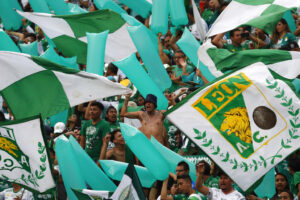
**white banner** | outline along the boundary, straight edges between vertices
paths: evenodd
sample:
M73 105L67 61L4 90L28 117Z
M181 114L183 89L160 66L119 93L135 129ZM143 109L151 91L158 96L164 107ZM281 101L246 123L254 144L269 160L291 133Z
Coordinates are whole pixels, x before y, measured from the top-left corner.
M179 128L200 147L204 150L207 155L212 159L244 190L246 190L268 171L291 153L300 147L300 135L299 131L300 125L299 115L300 107L300 102L298 98L285 82L278 79L274 79L267 67L261 63L256 63L233 73L207 87L185 100L186 102L167 115L167 118Z
M46 191L55 187L55 183L51 173L50 164L45 143L42 135L40 118L30 118L30 119L14 121L0 124L0 178L10 182L14 182L33 190L41 193Z

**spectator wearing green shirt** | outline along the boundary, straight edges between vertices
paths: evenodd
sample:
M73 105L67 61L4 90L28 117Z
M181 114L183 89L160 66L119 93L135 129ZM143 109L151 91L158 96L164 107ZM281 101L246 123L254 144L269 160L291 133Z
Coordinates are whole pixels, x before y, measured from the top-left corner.
M88 154L94 161L97 161L100 155L102 143L102 138L109 132L108 127L108 123L100 117L104 108L102 104L98 102L92 102L90 106L90 110L89 111L91 119L83 124L81 131L81 137L80 144L81 146Z
M295 35L292 34L286 20L282 18L283 19L280 19L276 26L275 30L273 32L271 42L271 48L276 49L280 49L280 48L285 46L289 43L295 41L296 41L296 39Z
M296 157L297 158L291 159L288 162L288 167L290 172L293 176L292 182L291 185L291 189L294 194L300 199L300 158Z
M219 48L223 48L229 50L229 51L234 53L235 52L249 49L249 43L242 44L242 34L241 30L237 29L234 29L229 32L230 37L231 41L231 44L228 43L223 41L223 38L226 33L219 34L215 36L212 40L212 43Z

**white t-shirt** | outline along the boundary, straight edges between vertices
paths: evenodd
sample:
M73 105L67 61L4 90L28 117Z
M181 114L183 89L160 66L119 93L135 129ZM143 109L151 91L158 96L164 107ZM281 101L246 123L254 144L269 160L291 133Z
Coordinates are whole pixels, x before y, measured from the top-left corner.
M21 188L18 192L14 192L13 189L14 188L9 188L1 192L0 193L0 200L14 200L14 198L19 197L19 199L22 195L22 200L34 200L33 194L27 190L26 190L23 188Z
M221 189L213 188L209 188L209 199L214 200L245 200L245 198L242 194L235 190L232 192L228 194L224 194Z

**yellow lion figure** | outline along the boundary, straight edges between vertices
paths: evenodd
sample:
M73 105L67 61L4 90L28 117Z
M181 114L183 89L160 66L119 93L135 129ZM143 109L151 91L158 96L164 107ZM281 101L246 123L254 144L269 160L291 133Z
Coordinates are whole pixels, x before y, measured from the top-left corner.
M9 153L17 157L17 155L14 151L14 150L18 150L18 147L5 138L4 137L0 137L0 149L1 149L8 152Z
M252 141L252 137L250 127L250 123L247 112L246 108L238 107L234 108L229 111L224 113L225 118L222 123L221 128L220 130L227 133L229 135L233 133L243 141L247 143L251 143Z

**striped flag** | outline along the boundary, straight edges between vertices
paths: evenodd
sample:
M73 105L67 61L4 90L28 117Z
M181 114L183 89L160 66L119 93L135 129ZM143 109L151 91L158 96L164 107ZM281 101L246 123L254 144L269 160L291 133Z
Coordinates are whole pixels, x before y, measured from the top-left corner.
M227 74L219 78L185 98L181 103L166 113L169 120L181 130L227 173L239 187L245 191L272 168L300 147L300 122L299 118L300 108L300 102L297 96L287 83L277 76L273 76L268 67L262 63L256 63L251 65ZM287 71L285 64L282 67Z
M208 32L206 36L210 37L220 33L223 33L238 27L241 26L247 25L259 28L270 34L272 33L275 28L277 22L281 19L285 12L289 10L296 9L300 6L300 0L233 0L220 15L214 23Z
M299 69L300 61L300 52L293 51L289 51L270 49L260 49L246 50L233 53L225 49L221 49L214 46L210 41L206 41L198 50L198 57L201 62L208 67L209 71L216 77L222 76L226 72L247 66L257 62L261 62L268 66L268 68L275 72L281 76L288 79L295 79L300 73L300 67Z
M105 56L105 61L108 62L117 61L127 57L137 50L136 49L131 39L127 30L128 25L120 15L110 10L100 10L98 11L80 14L56 16L51 14L39 13L32 13L17 11L20 15L38 25L50 39L54 42L56 46L65 56L70 57L77 56L77 63L86 64L87 52L87 38L86 33L98 33L109 30L109 34L107 40Z
M35 115L41 113L43 119L58 113L73 106L96 99L123 94L129 93L131 90L121 85L122 84L112 82L104 77L64 67L41 58L18 53L0 51L0 67L1 71L0 76L0 92L7 103L16 120L19 119Z

